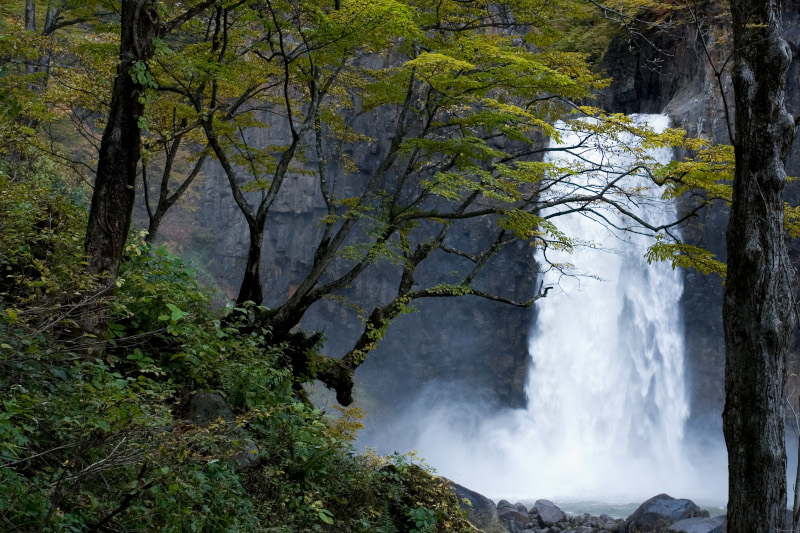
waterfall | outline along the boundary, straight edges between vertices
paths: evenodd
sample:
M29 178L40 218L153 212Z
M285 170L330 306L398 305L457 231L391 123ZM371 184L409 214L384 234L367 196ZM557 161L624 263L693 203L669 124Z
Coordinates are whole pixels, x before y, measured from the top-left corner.
M546 259L563 267L543 272L543 283L554 288L535 305L535 325L528 338L531 364L527 386L528 408L510 411L486 420L469 420L471 416L455 416L464 406L446 406L427 414L418 450L441 474L490 495L526 499L545 497L564 500L641 501L660 492L709 501L724 502L726 490L725 457L700 457L684 440L684 426L689 413L684 373L684 345L679 303L683 290L681 273L665 263L647 264L643 257L652 237L610 227L635 228L635 223L608 210L596 214L570 213L553 220L562 232L580 239L571 253L548 249ZM676 204L661 201L656 189L626 201L626 207L655 226L676 218ZM632 162L615 143L633 142L623 136L614 141L603 139L581 149L580 158L608 168L627 168ZM640 114L632 118L660 132L668 126L668 116ZM640 176L626 176L624 188L646 188L653 183ZM602 172L583 174L585 188L609 178ZM671 160L671 149L649 151L649 155L663 164ZM568 133L560 140L563 146L577 145L577 134ZM547 267L542 250L536 260Z
M647 476L663 476L675 471L683 459L683 429L689 412L684 381L684 345L679 303L683 290L681 273L665 263L647 264L643 257L653 239L641 234L609 228L609 222L624 228L635 224L609 210L603 222L576 212L557 219L558 228L587 242L570 253L556 250L547 254L552 263L572 263L572 277L555 270L544 273L544 283L554 287L547 299L536 302L536 324L528 339L532 365L527 386L528 404L526 415L536 430L531 436L533 448L546 455L555 474L573 479L573 490L596 486L595 471L604 476L632 468ZM605 139L592 149L580 153L581 157L616 168L626 169L632 163L624 152L620 153ZM677 218L675 203L662 203L652 210L645 199L627 205L635 214L656 226ZM668 116L652 115L633 117L660 132L668 126ZM669 148L649 152L661 164L672 160ZM625 187L648 187L647 178L631 175ZM580 134L565 135L560 144L569 146L580 143ZM589 182L603 182L607 179L603 171L583 176ZM651 189L644 194L656 200L660 192ZM536 260L546 267L541 251ZM558 156L572 161L578 156Z

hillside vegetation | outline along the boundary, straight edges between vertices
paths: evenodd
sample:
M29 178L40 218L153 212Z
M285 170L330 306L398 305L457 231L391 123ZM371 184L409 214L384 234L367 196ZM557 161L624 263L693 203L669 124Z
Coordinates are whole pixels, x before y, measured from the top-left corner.
M448 485L411 457L355 453L350 443L360 425L358 409L346 409L335 418L296 398L283 347L263 348L264 331L247 326L247 308L211 309L210 297L181 259L132 235L126 248L115 300L110 303L110 342L101 360L86 356L93 348L91 339L74 335L76 319L93 305L82 296L91 281L83 274L82 257L87 206L85 190L67 183L50 160L38 156L17 164L4 157L0 169L0 388L3 392L0 422L0 528L4 531L245 531L259 532L338 531L471 531ZM216 420L189 420L191 399L198 390L215 391L232 410Z

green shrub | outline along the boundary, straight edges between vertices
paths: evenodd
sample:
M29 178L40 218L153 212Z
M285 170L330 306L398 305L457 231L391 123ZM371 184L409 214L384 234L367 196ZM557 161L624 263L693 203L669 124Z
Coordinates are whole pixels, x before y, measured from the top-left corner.
M88 289L88 279L83 274L83 229L86 223L85 197L83 189L70 187L57 173L54 166L45 159L39 158L25 163L11 164L7 159L0 160L0 259L0 295L5 306L24 303L29 313L42 313L42 307L56 308L74 299L76 294Z

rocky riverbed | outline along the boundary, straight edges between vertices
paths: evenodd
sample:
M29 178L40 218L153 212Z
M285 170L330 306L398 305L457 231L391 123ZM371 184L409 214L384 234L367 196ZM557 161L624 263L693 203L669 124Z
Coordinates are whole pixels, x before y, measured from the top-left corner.
M471 523L487 533L560 533L566 531L580 533L726 533L726 516L713 517L690 500L674 498L665 494L657 495L643 503L626 519L613 517L603 514L596 516L587 514L569 515L549 500L537 500L529 509L521 503L511 503L502 499L496 504L491 500L469 489L453 483L454 490L461 501Z

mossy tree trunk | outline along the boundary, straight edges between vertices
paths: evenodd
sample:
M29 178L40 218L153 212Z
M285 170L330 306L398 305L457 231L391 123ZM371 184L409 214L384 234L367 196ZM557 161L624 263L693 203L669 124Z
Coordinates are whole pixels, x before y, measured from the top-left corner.
M140 118L144 112L143 96L145 88L133 71L135 66L145 64L153 55L152 39L158 35L160 28L155 2L151 0L123 0L121 4L121 36L119 62L115 79L107 124L101 140L97 173L91 205L85 242L85 250L88 272L102 279L102 288L105 294L112 293L130 225L135 196L135 182L140 151ZM101 339L105 338L108 318L98 306L89 314L83 329Z

